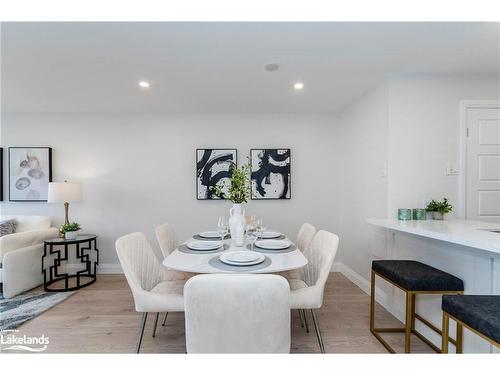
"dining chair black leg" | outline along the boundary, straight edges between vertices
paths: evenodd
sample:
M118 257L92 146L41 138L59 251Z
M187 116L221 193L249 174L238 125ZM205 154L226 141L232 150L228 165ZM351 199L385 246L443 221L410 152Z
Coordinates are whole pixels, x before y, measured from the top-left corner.
M299 308L298 313L300 321L301 328L304 328L304 323L302 315L302 312Z
M145 327L148 314L147 312L144 312L141 320L139 334L136 346L136 353L138 354L140 350L141 345Z
M315 311L311 309L311 313L312 315L316 333L321 352L322 353L324 354L325 352L324 346L320 329L319 324L318 318L317 317Z
M157 312L155 318L153 330L152 337L155 337L156 335L156 331L157 325L159 318L159 314L161 313Z
M165 326L168 314L168 312L166 312L165 315L162 325L163 326Z
M302 315L304 320L306 331L307 333L311 332L309 330L308 320L307 319L306 310L303 309L302 311Z

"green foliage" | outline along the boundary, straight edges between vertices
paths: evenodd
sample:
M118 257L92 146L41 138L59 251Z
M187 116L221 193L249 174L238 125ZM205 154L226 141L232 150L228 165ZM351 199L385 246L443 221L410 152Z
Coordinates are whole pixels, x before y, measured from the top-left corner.
M74 222L73 223L65 224L64 223L61 227L61 232L64 233L74 231L81 229L80 225L78 223Z
M227 194L224 191L226 187L224 181L209 189L218 197L223 199L227 199L236 204L247 203L250 193L250 185L251 181L250 177L251 171L251 167L248 163L238 168L233 162L230 167L231 174L230 185Z
M426 211L433 212L438 212L444 214L445 214L452 211L453 207L448 201L447 198L443 198L443 201L438 201L432 200L428 205L427 204Z

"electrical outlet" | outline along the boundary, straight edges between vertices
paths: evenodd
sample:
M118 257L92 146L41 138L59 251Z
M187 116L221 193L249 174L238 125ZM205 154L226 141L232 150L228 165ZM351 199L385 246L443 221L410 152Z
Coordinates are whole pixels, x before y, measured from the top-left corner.
M446 175L450 176L453 175L459 175L460 173L460 171L456 164L451 162L448 162L446 166Z

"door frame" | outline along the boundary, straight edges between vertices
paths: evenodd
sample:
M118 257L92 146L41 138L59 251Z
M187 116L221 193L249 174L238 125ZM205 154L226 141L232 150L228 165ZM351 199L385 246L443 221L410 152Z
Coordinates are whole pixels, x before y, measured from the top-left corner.
M466 219L467 195L467 120L467 111L470 109L500 109L500 100L462 100L460 103L460 132L459 130L460 138L459 142L460 148L460 159L459 163L460 167L459 198L459 202L458 217L462 219Z

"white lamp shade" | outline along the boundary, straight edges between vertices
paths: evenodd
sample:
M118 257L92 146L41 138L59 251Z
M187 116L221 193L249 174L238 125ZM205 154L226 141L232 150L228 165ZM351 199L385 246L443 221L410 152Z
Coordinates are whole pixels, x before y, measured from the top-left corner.
M51 203L77 202L81 200L81 191L80 184L76 183L66 182L50 182L48 185L48 202Z

